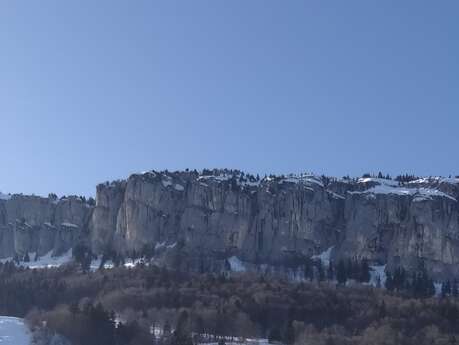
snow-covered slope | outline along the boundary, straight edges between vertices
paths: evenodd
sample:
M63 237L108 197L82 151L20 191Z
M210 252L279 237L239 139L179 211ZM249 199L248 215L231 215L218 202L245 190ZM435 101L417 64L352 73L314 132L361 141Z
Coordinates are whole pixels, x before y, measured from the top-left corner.
M14 345L31 345L31 336L29 328L25 324L23 319L17 318L12 317L0 316L0 345L7 345L9 344Z
M35 257L35 253L29 253L29 257L32 259L28 262L20 261L18 265L24 267L28 267L32 269L37 269L48 268L59 267L64 264L70 262L72 259L72 250L70 250L64 254L60 256L52 256L52 252L50 252L44 256L40 257L35 261L33 258ZM0 259L0 262L4 263L6 262L13 261L13 257L7 257L9 258Z

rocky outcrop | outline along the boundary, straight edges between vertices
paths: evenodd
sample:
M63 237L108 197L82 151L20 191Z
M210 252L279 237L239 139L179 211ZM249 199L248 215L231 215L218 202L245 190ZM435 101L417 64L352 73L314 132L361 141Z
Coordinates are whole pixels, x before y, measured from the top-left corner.
M13 195L1 198L0 203L0 256L5 257L11 257L17 255L22 258L26 253L35 253L40 256L52 251L56 255L66 252L76 243L87 236L89 220L92 213L92 208L84 199L77 197L62 198L58 200L53 196L46 198L34 196Z
M0 201L0 255L7 256L35 251L40 254L52 251L62 253L79 241L86 241L96 253L114 250L126 254L146 248L156 249L157 253L169 253L166 257L175 262L181 262L190 269L211 270L215 262L223 258L236 257L247 262L283 265L318 254L332 247L332 258L363 257L393 267L401 265L409 269L417 266L421 259L436 277L459 275L459 179L427 178L404 183L382 178L336 179L312 175L273 176L260 179L237 171L215 170L216 171L152 172L132 175L126 180L98 185L95 207L76 197L58 200L46 198L15 196Z

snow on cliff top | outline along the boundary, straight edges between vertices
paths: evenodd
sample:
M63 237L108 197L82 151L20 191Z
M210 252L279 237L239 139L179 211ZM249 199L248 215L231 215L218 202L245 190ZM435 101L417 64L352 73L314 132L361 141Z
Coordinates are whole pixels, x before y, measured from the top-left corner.
M292 174L288 175L287 176L287 177L282 179L281 182L294 183L310 185L317 185L321 187L324 187L321 177L317 176L313 174L300 174L298 175Z
M23 319L12 317L0 316L0 344L23 345L31 345L31 336L30 331Z
M4 194L0 192L0 200L9 200L11 199L11 195L7 194Z
M362 178L358 179L357 183L372 183L370 182L376 183L380 185L384 185L388 186L397 187L398 185L398 181L393 180L389 179L379 178L372 177L368 177L366 178Z
M442 197L447 198L454 201L458 201L455 198L447 194L436 189L428 188L408 188L400 186L384 185L380 184L363 191L353 191L347 193L354 194L390 194L406 196L414 196L416 199L416 201L426 200L430 200L434 197Z
M260 184L260 180L251 180L245 177L244 178L243 180L240 180L241 175L225 173L221 173L220 175L202 175L198 177L198 181L207 181L212 180L218 182L230 181L231 179L235 178L236 183L240 186L257 186Z
M427 177L421 178L408 182L410 184L428 184L435 183L439 184L443 183L454 184L459 184L459 178L455 177L448 177L448 178L437 176L433 176L435 177Z

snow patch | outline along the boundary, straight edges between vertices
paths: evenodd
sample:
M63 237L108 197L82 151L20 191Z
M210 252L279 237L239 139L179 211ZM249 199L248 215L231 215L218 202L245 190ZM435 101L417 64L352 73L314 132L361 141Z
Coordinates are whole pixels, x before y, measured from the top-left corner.
M23 319L12 317L0 316L0 344L23 345L30 345L32 340L30 331Z
M345 199L345 197L334 192L329 190L326 191L334 198L337 199Z
M79 226L75 224L67 222L63 222L62 224L61 222L61 226L67 227L70 228L79 228Z
M165 180L162 180L162 184L166 189L169 185L170 186L173 184L171 180L169 179Z
M9 194L4 194L0 192L0 200L9 200L11 199L11 195Z
M434 282L435 294L436 297L440 297L441 296L442 284L443 283Z
M156 243L155 248L155 250L162 249L160 248L173 249L177 244L177 242L171 243L173 244L168 244L165 242L158 242L160 243Z
M334 246L332 246L320 254L318 255L314 255L310 258L317 260L320 260L323 266L329 267L331 256L331 254L334 248Z
M231 257L227 259L227 260L230 266L230 270L234 272L245 272L246 270L246 269L243 263L238 257L234 256Z
M447 198L456 202L458 201L453 197L447 194L435 189L425 188L416 188L394 187L387 185L378 185L363 191L351 191L347 193L352 194L390 194L404 196L413 196L418 198L417 201L420 201L420 197L428 198L439 197Z
M240 177L242 176L237 174L233 175L224 173L220 175L203 175L198 178L198 181L200 181L202 185L207 187L207 185L202 183L203 181L205 182L214 181L219 183L222 182L229 181L233 179L235 180L237 185L243 187L247 186L252 187L256 187L260 185L260 181L252 180L251 182L248 178L244 178L241 182Z
M285 178L280 181L282 183L287 183L304 184L309 186L314 185L316 185L323 188L324 186L320 177L312 174L301 174L297 175L293 174L290 174Z
M454 178L450 177L448 178L437 176L433 176L435 177L427 177L421 178L414 180L408 182L408 184L427 184L436 183L440 184L442 183L455 184L459 184L459 178Z
M181 185L179 184L175 184L174 187L175 190L180 191L184 191L185 188Z
M372 265L374 266L370 266L370 285L375 286L375 288L378 284L378 280L379 278L380 285L381 287L385 287L386 277L387 279L385 269L386 269L386 265Z
M29 262L20 261L18 266L27 267L33 269L38 269L59 267L64 264L68 263L72 261L72 248L61 256L53 256L51 251L47 253L47 254L43 256L38 258L37 261L34 261L36 254L35 252L28 253L30 260ZM3 263L15 261L13 257L9 257L0 260Z
M360 183L372 183L370 182L376 183L379 185L389 186L396 187L399 185L398 181L388 179L380 178L369 177L365 178L359 178L357 182Z

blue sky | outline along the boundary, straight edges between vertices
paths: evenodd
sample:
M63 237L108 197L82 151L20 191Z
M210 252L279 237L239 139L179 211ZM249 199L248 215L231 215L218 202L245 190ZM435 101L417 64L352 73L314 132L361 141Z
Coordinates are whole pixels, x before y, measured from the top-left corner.
M239 168L256 174L310 171L341 176L381 171L389 173L411 172L423 175L459 174L458 150L459 146L459 2L455 1L241 1L125 1L20 0L0 2L0 110L1 146L0 191L45 194L52 191L60 194L94 194L96 183L123 177L142 170L217 167Z

